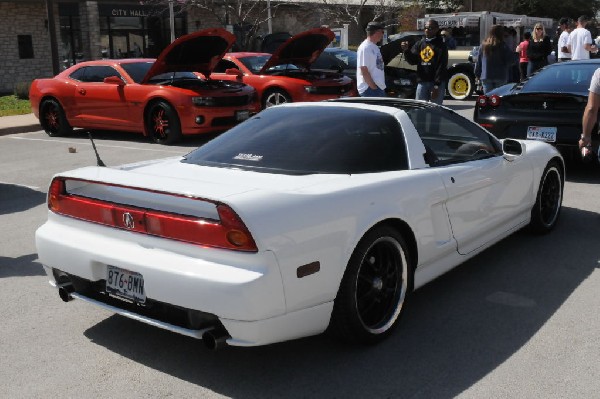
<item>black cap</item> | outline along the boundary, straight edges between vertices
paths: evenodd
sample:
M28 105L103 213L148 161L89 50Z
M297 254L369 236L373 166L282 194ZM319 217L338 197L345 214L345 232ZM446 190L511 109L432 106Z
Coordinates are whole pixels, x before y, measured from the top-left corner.
M384 25L381 23L376 21L372 21L368 23L366 29L367 32L374 32L378 30L384 30Z
M569 23L569 19L565 17L564 17L560 19L559 24L560 25L568 25Z

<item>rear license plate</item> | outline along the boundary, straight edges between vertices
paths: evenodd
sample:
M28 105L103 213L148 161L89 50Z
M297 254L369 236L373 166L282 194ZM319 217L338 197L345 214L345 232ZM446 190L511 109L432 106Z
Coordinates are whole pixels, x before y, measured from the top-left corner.
M538 140L548 142L556 142L557 127L547 127L533 126L529 126L527 130L527 139Z
M146 300L146 296L144 288L144 281L143 276L139 273L133 272L113 266L107 265L106 291L108 292L131 300L138 303L144 303Z
M245 110L243 111L236 111L235 116L236 120L239 121L243 121L249 118L250 114L249 115L249 111Z

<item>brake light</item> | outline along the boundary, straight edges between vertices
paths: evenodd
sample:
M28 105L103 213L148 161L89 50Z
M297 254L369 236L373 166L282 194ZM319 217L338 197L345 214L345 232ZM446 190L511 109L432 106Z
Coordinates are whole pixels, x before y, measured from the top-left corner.
M497 95L493 95L488 97L484 95L480 95L477 99L477 104L482 108L487 106L488 105L494 108L498 107L499 106L501 102L501 98Z
M139 207L131 205L118 204L110 201L86 197L68 192L65 178L55 178L51 184L48 197L48 206L51 211L58 214L129 231L206 246L240 251L257 252L256 244L251 234L239 216L227 205L196 198L185 198L186 201L197 201L204 204L209 203L215 205L219 220ZM163 200L168 197L183 198L182 196L127 187L124 189L160 196ZM76 181L101 186L122 187L94 182Z

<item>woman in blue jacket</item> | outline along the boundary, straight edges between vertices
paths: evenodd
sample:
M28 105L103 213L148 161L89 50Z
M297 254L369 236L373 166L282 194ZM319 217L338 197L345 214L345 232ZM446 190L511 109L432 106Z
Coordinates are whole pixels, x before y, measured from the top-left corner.
M504 27L500 25L493 25L487 37L482 45L475 69L475 75L482 83L484 94L486 94L490 91L507 83L509 79L509 72L516 62L515 49L510 49L504 40Z

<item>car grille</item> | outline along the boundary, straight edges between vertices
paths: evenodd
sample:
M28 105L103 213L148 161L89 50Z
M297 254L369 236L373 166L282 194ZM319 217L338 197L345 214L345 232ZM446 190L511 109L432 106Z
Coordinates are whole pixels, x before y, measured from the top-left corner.
M222 127L233 126L239 123L236 119L236 118L232 116L233 117L217 117L212 119L212 121L211 126L216 127Z
M348 85L338 86L316 86L315 91L316 94L337 95L343 95L351 91L352 89L352 84L346 84Z
M252 100L252 96L248 95L238 96L216 97L213 98L215 107L241 106L250 104Z

